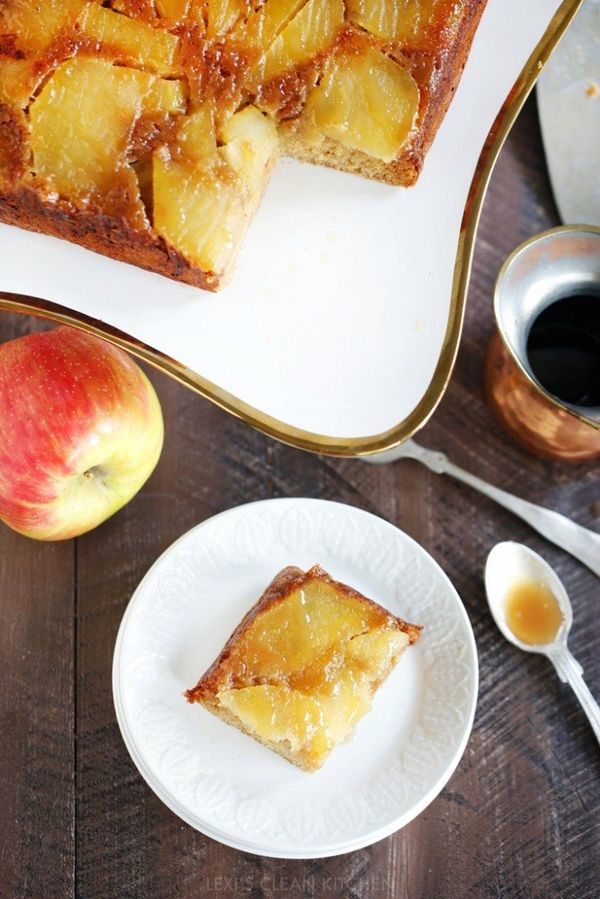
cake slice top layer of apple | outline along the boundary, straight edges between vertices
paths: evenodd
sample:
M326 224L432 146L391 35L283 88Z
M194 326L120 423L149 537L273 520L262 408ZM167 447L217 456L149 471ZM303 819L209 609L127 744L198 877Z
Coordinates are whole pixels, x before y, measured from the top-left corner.
M348 738L357 723L369 710L374 694L391 672L406 648L419 639L422 627L407 623L352 588L335 580L316 564L307 573L291 566L280 572L234 631L220 654L194 687L185 694L188 701L200 703L214 713L306 770L315 770L323 764L334 747Z
M257 207L283 136L285 152L331 165L327 147L335 145L335 166L396 183L411 183L418 169L395 164L418 131L428 90L425 74L435 69L434 48L444 28L450 35L458 10L473 0L183 0L113 0L107 3L80 0L2 0L0 16L0 192L20 188L36 192L45 204L59 204L65 213L108 216L148 243L159 243L205 274L204 286L215 289L226 279L247 225Z

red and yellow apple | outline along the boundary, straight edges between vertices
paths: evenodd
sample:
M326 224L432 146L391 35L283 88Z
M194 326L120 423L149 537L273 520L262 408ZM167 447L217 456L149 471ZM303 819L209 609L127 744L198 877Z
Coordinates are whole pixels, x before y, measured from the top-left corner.
M70 327L58 327L51 331L29 335L0 345L0 519L20 533L40 540L56 540L77 536L97 526L129 501L149 477L160 456L163 439L163 423L160 405L153 387L138 365L125 353L104 340Z

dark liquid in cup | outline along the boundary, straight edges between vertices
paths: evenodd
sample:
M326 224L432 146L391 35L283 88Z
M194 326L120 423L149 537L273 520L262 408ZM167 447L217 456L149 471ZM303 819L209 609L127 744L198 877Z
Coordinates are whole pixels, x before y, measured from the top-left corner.
M530 329L527 346L527 354L532 371L542 386L555 397L571 404L590 407L600 406L600 296L576 295L562 298L548 306L537 318Z

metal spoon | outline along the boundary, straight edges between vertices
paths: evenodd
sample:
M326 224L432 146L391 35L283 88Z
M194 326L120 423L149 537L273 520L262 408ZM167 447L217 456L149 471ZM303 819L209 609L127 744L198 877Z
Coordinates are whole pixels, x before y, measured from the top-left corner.
M522 544L514 542L503 542L496 545L489 554L485 571L485 584L489 607L496 624L505 638L523 651L543 654L552 662L561 681L571 686L585 713L599 742L600 738L600 707L582 678L583 669L568 650L567 641L573 618L572 608L567 592L554 570L541 556ZM551 643L532 645L523 642L517 638L507 624L505 612L505 602L508 592L516 583L532 581L544 584L557 600L563 619L555 638Z
M448 475L466 484L487 496L522 519L545 538L569 553L585 565L595 574L600 577L600 535L580 525L559 513L534 504L500 489L488 483L455 465L442 453L424 448L410 438L400 445L391 450L368 457L364 457L366 461L377 463L391 462L403 458L410 458L418 461L435 473Z

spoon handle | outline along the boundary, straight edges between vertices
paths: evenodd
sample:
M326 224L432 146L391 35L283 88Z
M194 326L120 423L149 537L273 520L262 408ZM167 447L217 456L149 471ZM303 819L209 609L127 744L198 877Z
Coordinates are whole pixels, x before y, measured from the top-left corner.
M366 459L377 464L404 458L415 459L437 474L445 474L468 485L518 516L545 538L573 556L588 567L596 576L600 577L600 535L580 525L561 514L530 502L492 485L451 462L445 454L423 447L411 439L386 453L380 453Z
M567 682L573 690L582 708L588 719L597 739L600 744L600 707L587 686L583 678L581 666L566 647L561 652L549 655L562 682Z
M580 525L559 513L534 504L493 486L446 460L443 472L467 484L492 499L522 519L545 538L569 553L585 565L595 574L600 577L600 535Z

